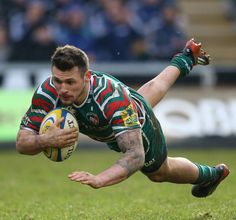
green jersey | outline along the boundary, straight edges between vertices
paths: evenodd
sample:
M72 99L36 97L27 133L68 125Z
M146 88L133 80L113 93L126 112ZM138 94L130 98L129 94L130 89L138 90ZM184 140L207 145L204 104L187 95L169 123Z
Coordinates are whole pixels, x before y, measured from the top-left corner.
M165 146L164 138L159 124L153 113L151 108L145 101L141 95L131 88L128 87L117 79L108 74L91 70L91 77L89 85L89 90L86 98L82 104L78 105L74 104L66 107L68 109L74 114L78 121L80 132L97 141L106 142L111 149L118 151L120 151L115 138L122 133L135 128L142 128L142 132L145 152L146 156L145 164L151 165L157 163L148 154L158 153L158 146ZM21 126L39 133L40 124L47 113L53 109L60 107L64 107L61 102L52 81L52 77L49 77L37 88L32 99L32 103L22 120ZM150 139L155 139L155 144L151 142L154 141ZM151 145L158 145L152 147Z

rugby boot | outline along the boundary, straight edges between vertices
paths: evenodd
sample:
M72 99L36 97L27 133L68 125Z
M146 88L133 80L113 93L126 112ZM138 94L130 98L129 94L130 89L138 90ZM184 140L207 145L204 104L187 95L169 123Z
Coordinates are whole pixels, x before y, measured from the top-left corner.
M198 65L196 64L203 65L208 65L210 62L210 55L205 52L201 47L202 47L201 43L196 42L192 37L186 44L184 49L183 50L183 54L189 57L190 57L193 62L193 65Z
M228 168L225 164L220 164L216 166L215 167L219 175L218 178L211 181L207 183L195 185L192 188L192 195L196 197L206 197L210 195L215 191L217 187L221 182L222 181L228 176L230 172Z

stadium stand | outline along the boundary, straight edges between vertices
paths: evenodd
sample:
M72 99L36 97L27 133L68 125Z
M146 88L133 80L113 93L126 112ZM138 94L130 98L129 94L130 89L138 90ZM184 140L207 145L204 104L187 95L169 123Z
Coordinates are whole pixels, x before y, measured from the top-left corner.
M0 28L7 32L5 43L8 47L8 53L5 54L5 61L47 61L50 57L50 55L57 45L67 44L71 44L79 47L87 52L93 60L120 61L160 59L169 59L174 54L182 48L186 39L184 33L178 23L178 10L176 0L149 0L135 1L131 0L127 1L118 0L110 1L106 0L100 1L64 0L57 0L53 1L45 0L10 0L12 1L1 0L0 19L1 17Z
M182 11L186 18L187 22L186 29L185 29L188 36L197 36L197 40L201 41L205 43L204 45L207 51L211 54L213 58L212 63L214 65L235 66L236 54L236 32L235 25L233 21L228 19L226 15L229 15L229 9L234 12L235 17L235 7L231 1L211 0L181 0L181 5Z
M187 38L194 37L199 41L203 42L206 49L212 55L212 65L202 70L196 69L200 77L193 74L185 81L185 85L192 80L203 85L214 85L221 81L216 78L228 72L226 79L231 83L236 82L236 66L235 62L236 56L236 36L234 19L229 19L229 11L235 4L235 0L228 0L223 2L219 0L179 0L143 0L139 1L131 0L126 1L120 0L111 1L107 0L86 1L82 0L57 0L53 1L47 0L0 0L0 62L6 64L0 66L0 85L8 85L7 80L13 78L7 69L18 68L20 62L27 78L34 86L38 84L40 78L38 72L50 73L49 62L51 54L58 45L72 44L85 50L89 55L92 64L102 66L104 71L132 78L135 71L139 78L143 75L152 77L166 65L171 57L182 49ZM40 64L36 69L35 64L44 62L42 71ZM139 64L144 61L145 65Z

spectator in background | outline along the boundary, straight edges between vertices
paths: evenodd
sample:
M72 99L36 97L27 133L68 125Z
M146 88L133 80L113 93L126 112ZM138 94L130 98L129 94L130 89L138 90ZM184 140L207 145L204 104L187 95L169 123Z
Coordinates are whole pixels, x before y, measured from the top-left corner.
M177 21L178 19L176 3L174 0L143 0L138 3L135 1L131 1L128 5L132 11L134 11L133 17L131 22L132 26L138 32L143 35L144 42L143 47L146 53L145 57L149 59L153 59L164 60L169 59L183 47L186 40L184 35Z
M51 55L56 48L57 46L56 42L54 41L53 34L52 30L50 26L44 23L37 25L32 32L30 37L26 45L26 51L30 51L30 53L25 53L24 58L28 61L43 61L47 62L49 58L50 60Z
M10 21L10 35L12 42L13 47L12 52L10 59L12 61L22 61L37 60L36 57L34 59L33 55L34 47L38 49L38 45L33 45L33 43L38 43L41 36L36 37L36 33L41 33L38 28L44 26L45 26L44 30L46 30L45 35L45 40L49 34L48 33L49 23L48 18L46 13L47 9L46 5L43 1L35 0L30 0L27 4L25 13L21 12L17 13ZM48 59L45 56L44 60ZM43 42L42 46L45 44Z
M19 12L14 15L10 20L10 36L13 42L19 42L23 40L35 26L42 22L42 20L47 20L46 13L46 7L43 2L44 1L34 0L30 0L26 5L26 11L24 12Z
M53 1L49 0L0 0L4 2L4 10L0 7L0 18L5 16L9 27L9 37L12 50L10 57L10 61L22 61L37 60L41 61L48 60L48 55L55 46L69 44L81 48L87 52L91 60L106 61L126 61L135 60L140 61L152 58L167 59L182 47L185 38L175 21L177 16L175 7L167 7L165 6L176 2L176 0L143 0L137 1L131 0L127 1L121 0L98 0L94 1L82 0L57 0ZM34 48L39 48L38 54L31 56ZM45 36L42 35L43 31L45 31Z
M53 32L50 26L44 23L41 23L34 27L34 29L30 32L29 36L17 44L15 44L14 50L18 50L12 52L10 59L12 61L48 61L53 51L56 49L57 45L55 41L54 42ZM18 53L20 49L21 53Z
M103 11L98 12L95 16L91 18L91 25L93 33L96 38L96 46L95 44L97 59L100 60L104 59L107 60L118 61L123 60L127 61L132 59L132 53L131 49L132 45L139 37L138 33L134 30L130 24L130 12L122 0L115 0L111 1L107 0L102 1Z
M30 0L4 0L8 2L10 8L9 8L11 15L13 15L20 12L24 12L29 1Z
M184 33L178 24L177 13L177 9L175 5L170 4L163 7L162 11L162 15L161 22L159 28L151 33L147 36L146 35L147 43L147 47L151 57L152 57L156 60L169 60L175 54L179 52L184 45L186 40L186 37Z
M60 22L64 19L64 14L63 12L66 7L71 4L73 0L56 0L52 1L53 5L50 12L51 15L56 17L57 21Z
M88 55L92 56L93 52L93 43L94 41L93 36L87 23L86 16L86 12L85 14L84 9L80 4L76 3L72 3L64 6L59 12L60 15L58 15L59 21L56 36L55 34L56 42L60 45L69 44L80 48L86 51L87 51Z
M24 13L27 3L28 0L0 0L0 15L5 21L9 22L9 20L17 14L20 13Z
M4 62L7 61L10 53L10 48L8 40L8 33L5 25L1 23L0 24L0 62Z
M147 51L146 45L143 37L141 36L137 37L136 37L133 41L131 45L130 51L131 49L131 55L130 59L134 61L145 61L150 60L150 57Z
M163 8L164 2L167 0L147 0L135 1L135 0L129 2L128 6L130 9L130 11L133 11L133 16L131 22L133 27L141 34L145 36L146 36L158 29L160 25L161 21L161 12Z

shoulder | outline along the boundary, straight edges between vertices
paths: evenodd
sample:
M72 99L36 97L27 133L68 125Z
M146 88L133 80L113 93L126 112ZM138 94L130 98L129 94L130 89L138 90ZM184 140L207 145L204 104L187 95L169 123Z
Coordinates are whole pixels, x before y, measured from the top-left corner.
M57 97L58 95L52 81L52 77L49 77L43 81L38 87L36 91L38 93L36 94L40 94L44 95L47 94L53 97L53 96Z
M110 89L123 88L128 91L128 86L127 86L119 80L113 76L109 74L104 72L92 71L92 85L94 88L93 90L96 94L97 90L104 89Z
M107 73L98 71L94 71L92 70L91 72L93 77L95 81L103 80L103 82L108 81L110 81L114 83L118 83L122 84L122 82L112 75Z
M58 94L52 82L52 78L50 77L49 77L43 81L38 87L35 92L32 99L32 104L39 106L41 105L46 106L47 106L50 108L51 108L55 105L58 98Z
M58 94L54 86L52 81L52 77L49 77L43 81L38 87L35 92L35 95L42 96L50 97L54 99L56 99L58 96Z
M123 98L129 96L129 90L127 86L120 81L114 77L106 73L96 72L92 75L92 90L95 101L97 101L99 105L110 100L111 101L118 101L118 102L123 100Z

